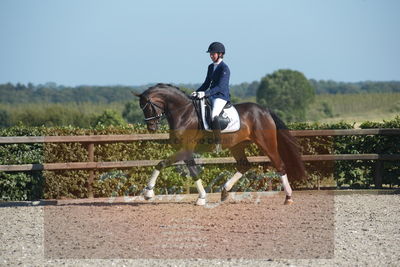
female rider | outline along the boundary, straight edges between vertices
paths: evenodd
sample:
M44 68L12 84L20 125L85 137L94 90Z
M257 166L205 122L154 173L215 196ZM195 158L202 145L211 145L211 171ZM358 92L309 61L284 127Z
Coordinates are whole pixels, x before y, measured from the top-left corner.
M229 84L230 72L229 67L222 61L225 53L225 48L223 44L219 42L214 42L209 45L208 52L213 63L208 66L206 78L204 82L196 91L192 93L192 96L199 98L208 97L212 104L212 127L217 151L219 151L221 146L221 140L220 135L221 129L218 118L224 107L230 100Z

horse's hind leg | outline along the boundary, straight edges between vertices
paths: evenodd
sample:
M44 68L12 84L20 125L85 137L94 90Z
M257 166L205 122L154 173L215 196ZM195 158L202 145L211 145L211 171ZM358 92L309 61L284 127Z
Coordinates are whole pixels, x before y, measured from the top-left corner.
M245 149L247 145L248 144L239 144L231 149L231 151L237 163L237 171L224 185L221 192L221 201L225 201L228 198L229 194L228 192L231 190L234 185L243 175L249 168L250 170L250 163L247 158L245 154Z
M284 204L288 205L293 203L292 196L292 190L288 180L284 164L279 154L278 147L277 138L277 134L276 130L267 130L263 131L260 131L255 141L257 145L269 158L279 174L280 174L282 186L283 186L286 196Z

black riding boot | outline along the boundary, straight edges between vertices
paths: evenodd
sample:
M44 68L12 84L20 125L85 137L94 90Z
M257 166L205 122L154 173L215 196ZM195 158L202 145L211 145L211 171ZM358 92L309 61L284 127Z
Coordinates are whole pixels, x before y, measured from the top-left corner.
M221 128L218 117L214 117L212 122L212 126L214 137L215 149L217 153L221 152Z

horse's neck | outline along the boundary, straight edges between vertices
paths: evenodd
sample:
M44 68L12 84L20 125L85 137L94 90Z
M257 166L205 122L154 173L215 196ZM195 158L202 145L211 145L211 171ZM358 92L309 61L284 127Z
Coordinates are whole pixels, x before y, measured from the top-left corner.
M191 101L187 98L183 96L177 95L179 96L168 96L164 98L169 109L173 110L174 109L178 109L191 103Z
M191 116L189 116L193 113L194 109L194 108L190 99L182 97L183 96L176 96L178 97L173 97L167 98L165 99L168 110L169 116L167 116L168 122L171 129L175 129L184 127L188 127L188 124L192 122ZM181 119L184 118L184 120Z

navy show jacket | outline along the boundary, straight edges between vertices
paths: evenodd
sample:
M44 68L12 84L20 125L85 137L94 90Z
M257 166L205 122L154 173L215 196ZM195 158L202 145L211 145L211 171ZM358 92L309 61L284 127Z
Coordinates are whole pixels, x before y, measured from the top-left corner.
M209 65L206 78L204 82L196 91L204 91L206 96L212 101L216 98L221 98L227 101L230 101L229 85L230 71L228 66L222 61L216 67L215 71L213 71L214 65L213 63Z

